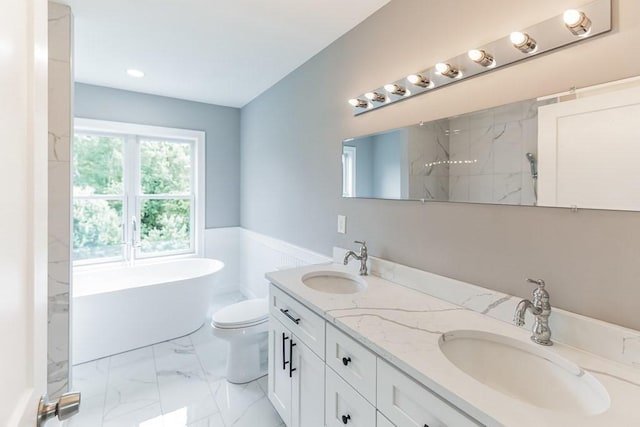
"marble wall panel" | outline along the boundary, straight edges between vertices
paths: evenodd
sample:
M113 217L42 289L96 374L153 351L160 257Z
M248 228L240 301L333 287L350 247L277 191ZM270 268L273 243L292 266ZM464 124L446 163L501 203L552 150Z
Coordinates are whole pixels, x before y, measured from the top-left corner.
M49 66L48 151L48 196L49 200L48 213L48 362L48 393L51 398L56 398L68 390L70 379L70 349L71 243L71 139L73 130L72 125L72 65L73 17L69 6L49 2L48 7Z

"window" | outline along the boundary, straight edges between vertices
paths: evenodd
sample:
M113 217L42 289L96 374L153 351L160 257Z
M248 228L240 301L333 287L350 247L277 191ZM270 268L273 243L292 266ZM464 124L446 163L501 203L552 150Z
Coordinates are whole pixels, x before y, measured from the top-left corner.
M85 264L138 259L162 256L200 253L202 235L198 230L203 228L203 163L204 133L129 124L77 119L73 150L73 258L76 263Z
M356 147L348 146L344 146L342 158L343 166L343 197L356 197Z

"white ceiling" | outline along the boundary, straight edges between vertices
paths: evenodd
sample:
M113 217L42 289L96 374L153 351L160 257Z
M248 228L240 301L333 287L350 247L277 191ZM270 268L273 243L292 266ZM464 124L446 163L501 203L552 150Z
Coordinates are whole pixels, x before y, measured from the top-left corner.
M235 107L242 107L388 2L390 0L66 0L75 15L75 81L141 92ZM147 73L143 79L130 78L125 71L130 68L138 69Z

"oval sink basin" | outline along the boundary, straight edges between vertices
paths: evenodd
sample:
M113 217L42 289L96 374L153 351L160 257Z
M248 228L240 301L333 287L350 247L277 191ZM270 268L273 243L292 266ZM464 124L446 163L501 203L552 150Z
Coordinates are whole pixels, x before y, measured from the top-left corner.
M340 294L348 294L360 292L366 288L366 282L358 276L347 273L332 271L317 271L303 275L302 280L303 284L312 289L322 292Z
M562 412L587 415L596 415L608 409L610 405L610 397L603 385L594 377L573 363L538 345L526 343L504 336L478 331L452 331L441 336L439 343L442 353L457 367L475 379L499 392L541 408Z

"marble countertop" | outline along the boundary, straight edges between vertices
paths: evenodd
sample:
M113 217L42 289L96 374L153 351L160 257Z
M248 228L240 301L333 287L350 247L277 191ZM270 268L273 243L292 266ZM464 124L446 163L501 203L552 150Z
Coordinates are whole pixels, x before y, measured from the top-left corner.
M612 426L640 425L640 412L637 407L640 400L640 370L558 343L545 349L571 361L595 377L608 391L611 401L609 409L597 415L585 415L551 410L537 407L499 392L476 380L453 365L439 349L439 339L443 333L456 330L477 330L503 335L531 345L529 332L498 320L375 276L366 276L367 287L364 291L353 294L334 294L319 292L302 284L303 275L317 270L347 272L353 271L337 264L308 266L269 273L267 277L272 283L412 377L479 421L489 426Z

